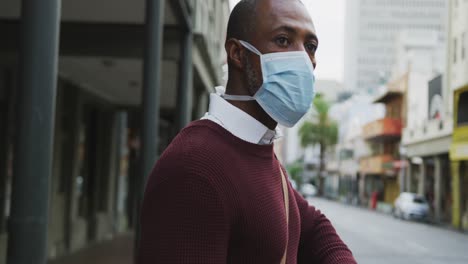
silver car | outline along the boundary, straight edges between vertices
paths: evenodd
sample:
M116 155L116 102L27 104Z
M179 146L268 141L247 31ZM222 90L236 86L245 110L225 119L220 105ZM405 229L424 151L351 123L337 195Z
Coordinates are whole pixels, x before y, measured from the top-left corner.
M304 198L309 198L313 197L317 195L317 188L313 185L309 183L305 183L301 186L301 190L300 191Z
M396 217L407 220L416 220L429 221L429 214L430 210L429 205L427 201L424 197L419 195L415 193L403 192L398 197L395 201L393 214Z

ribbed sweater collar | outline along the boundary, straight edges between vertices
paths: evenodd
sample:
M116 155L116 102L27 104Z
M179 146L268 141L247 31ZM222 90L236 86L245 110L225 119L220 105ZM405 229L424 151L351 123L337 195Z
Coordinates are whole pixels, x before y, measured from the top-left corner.
M240 148L248 154L258 156L264 158L270 158L268 159L274 158L274 144L267 145L263 145L255 144L245 141L235 136L227 130L221 126L209 120L198 120L193 122L187 126L187 129L193 127L206 127L214 131L220 135L224 139L228 142L233 145L234 148Z

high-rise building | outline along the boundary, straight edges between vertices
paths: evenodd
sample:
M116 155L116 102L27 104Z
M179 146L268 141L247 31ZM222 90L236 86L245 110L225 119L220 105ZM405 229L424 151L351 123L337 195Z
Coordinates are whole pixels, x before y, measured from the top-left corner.
M446 37L446 30L448 6L446 0L348 0L346 10L345 65L344 75L348 89L364 91L375 95L377 87L391 80L391 71L396 59L395 41L399 33L403 30L435 30L443 41Z

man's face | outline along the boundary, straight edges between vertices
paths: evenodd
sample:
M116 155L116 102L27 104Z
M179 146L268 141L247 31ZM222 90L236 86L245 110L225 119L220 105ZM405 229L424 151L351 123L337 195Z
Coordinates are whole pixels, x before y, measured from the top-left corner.
M278 52L295 51L304 51L308 54L313 65L316 66L315 53L318 46L318 41L313 23L304 5L296 0L265 0L258 3L257 10L257 15L255 24L250 43L258 49L263 54ZM248 80L249 90L253 94L259 89L263 82L262 77L259 56L245 49L245 69Z

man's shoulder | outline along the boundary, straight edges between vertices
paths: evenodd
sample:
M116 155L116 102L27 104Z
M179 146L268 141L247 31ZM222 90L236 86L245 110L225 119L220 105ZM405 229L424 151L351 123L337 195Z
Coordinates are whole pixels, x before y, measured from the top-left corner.
M166 149L154 167L152 173L150 186L155 186L170 179L170 182L178 182L196 180L201 180L211 182L215 181L219 183L219 179L229 177L226 173L229 169L233 154L229 154L229 143L226 143L222 133L220 134L216 127L218 125L209 121L195 121L181 131Z
M182 144L186 151L195 152L206 151L206 149L213 150L225 146L227 143L225 129L219 125L209 120L199 120L193 122L181 131L174 140L171 145Z
M192 161L196 161L200 163L208 163L221 155L226 153L232 146L225 137L226 136L221 126L209 120L200 120L193 122L179 133L164 152L163 157L167 158L171 157L176 158L182 162Z

